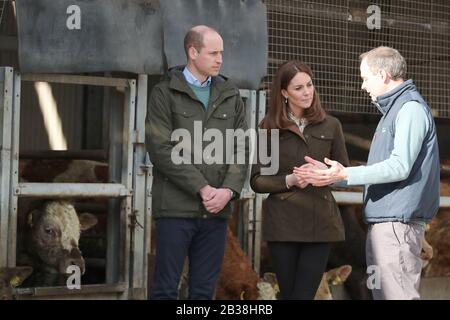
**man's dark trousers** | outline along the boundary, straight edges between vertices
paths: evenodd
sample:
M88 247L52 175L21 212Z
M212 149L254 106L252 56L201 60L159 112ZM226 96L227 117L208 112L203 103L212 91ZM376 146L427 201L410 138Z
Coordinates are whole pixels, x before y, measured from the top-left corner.
M156 223L156 255L154 285L152 291L151 298L156 300L165 299L177 300L178 292L178 285L183 268L185 257L189 256L189 299L201 300L212 299L222 264L226 240L227 219L219 218L157 218Z

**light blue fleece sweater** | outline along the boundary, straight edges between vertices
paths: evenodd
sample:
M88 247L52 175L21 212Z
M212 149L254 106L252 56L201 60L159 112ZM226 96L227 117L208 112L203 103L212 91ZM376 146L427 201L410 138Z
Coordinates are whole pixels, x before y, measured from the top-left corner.
M405 104L398 113L396 118L394 146L389 158L381 162L368 166L347 167L347 175L348 173L347 185L360 185L384 183L399 181L404 179L408 176L421 149L424 138L429 129L429 122L424 108L417 101L410 101Z
M436 213L439 207L439 153L435 125L430 109L412 81L407 80L392 90L378 97L375 104L383 115L379 122L371 144L367 166L347 168L348 185L365 185L364 196L364 217L367 222L374 223L391 221L410 222L429 222Z

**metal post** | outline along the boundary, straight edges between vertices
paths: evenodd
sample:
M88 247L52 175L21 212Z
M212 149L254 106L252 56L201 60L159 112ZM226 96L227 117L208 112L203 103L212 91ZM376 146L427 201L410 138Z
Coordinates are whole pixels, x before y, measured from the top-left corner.
M250 187L250 173L251 163L248 166L248 171L241 194L241 198L244 203L242 207L245 213L242 217L241 223L238 234L241 241L243 250L247 252L249 259L253 264L254 246L254 223L255 219L254 212L254 200L255 194ZM252 90L240 90L240 94L244 101L247 124L249 129L254 129L256 125L256 91ZM253 148L257 148L254 144Z
M124 124L123 122L122 167L122 171L121 182L131 191L133 187L133 151L134 133L136 93L136 80L129 80L129 85L126 89L125 98L125 103L123 113ZM120 223L121 229L121 251L121 258L120 265L123 277L124 277L123 281L130 284L130 246L131 248L130 230L132 227L130 220L132 213L132 199L130 196L122 199L121 204ZM128 295L123 297L128 299Z
M18 72L14 72L14 81L13 102L12 133L11 165L9 201L10 201L10 215L9 226L8 249L8 264L11 268L16 265L17 228L17 217L18 207L17 205L18 199L14 192L18 182L19 149L20 131L20 104L21 82L21 77Z
M111 181L116 182L121 181L122 151L121 147L122 143L122 137L123 123L121 113L123 106L113 102L112 96L119 94L114 89L108 88L105 92L104 109L109 115L109 139L108 143L109 155L109 176ZM120 241L119 237L120 233L120 208L120 203L119 199L110 199L108 205L107 228L106 277L106 283L111 284L119 281L119 259Z
M9 202L11 163L12 136L13 104L14 72L12 68L7 67L5 68L0 68L0 153L0 267L4 267L8 266L9 213Z
M262 231L261 233L262 225L262 207L263 195L259 194L255 194L254 205L254 214L255 218L254 225L254 244L253 267L254 269L259 275L260 271L261 253ZM258 96L257 113L257 118L255 128L258 128L259 123L261 122L264 117L266 113L266 91L260 91ZM254 157L257 157L256 153Z
M146 239L145 240L145 261L144 278L145 283L144 284L148 294L149 284L150 282L148 278L149 274L149 257L151 253L152 240L152 198L153 168L150 158L148 153L146 153L145 160L145 165L147 168L146 174L145 205L145 225L144 223Z
M253 266L254 264L255 250L257 250L255 247L255 225L256 219L254 207L255 208L254 198L255 200L255 194L250 186L251 164L249 164L248 169L246 181L244 187L249 198L248 225L248 249L247 253ZM248 124L249 128L255 129L257 125L256 122L257 102L257 98L256 91L252 90L250 93L250 102L247 106L247 114ZM256 150L256 145L252 146L252 148Z
M145 248L146 242L146 232L145 228L146 218L145 202L146 198L146 177L148 168L145 163L146 154L145 143L145 124L147 101L147 85L148 75L139 75L136 110L135 136L134 147L133 189L134 190L133 201L132 225L131 234L131 244L130 279L132 288L131 295L133 299L146 299L147 267L147 257Z

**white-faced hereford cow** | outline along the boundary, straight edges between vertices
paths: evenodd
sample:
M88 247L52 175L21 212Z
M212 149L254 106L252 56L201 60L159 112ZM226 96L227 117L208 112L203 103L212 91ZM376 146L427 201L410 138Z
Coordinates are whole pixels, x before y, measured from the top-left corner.
M57 200L33 201L28 198L20 198L19 202L18 223L18 237L24 241L18 241L18 259L17 264L33 266L34 272L23 285L28 286L52 286L62 284L68 265L75 265L79 267L83 274L85 269L85 263L78 245L80 232L88 229L97 223L97 218L90 214L84 213L78 216L72 203L65 200ZM21 159L19 168L20 180L31 182L66 182L89 183L108 182L108 165L102 162L86 160L52 159L41 159L25 160Z
M78 266L82 274L84 274L85 268L85 263L78 245L81 231L86 230L93 226L97 223L97 219L92 214L84 213L78 216L73 206L70 202L62 200L48 200L40 203L27 214L27 222L18 227L24 229L19 231L19 236L22 241L18 241L18 265L31 266L34 270L33 274L26 280L25 285L32 286L48 286L63 285L62 281L67 272L67 268L71 265Z

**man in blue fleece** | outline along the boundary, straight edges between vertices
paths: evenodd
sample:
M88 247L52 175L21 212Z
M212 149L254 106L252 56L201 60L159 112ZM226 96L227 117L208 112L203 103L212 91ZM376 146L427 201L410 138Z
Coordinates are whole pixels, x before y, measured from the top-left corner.
M425 224L431 221L439 207L439 152L435 124L429 107L417 89L412 80L405 81L406 71L406 61L397 50L387 47L379 47L362 54L360 68L362 81L362 89L368 92L374 105L378 108L382 115L373 137L366 166L344 167L339 163L328 159L323 160L329 167L325 168L321 162L308 158L309 165L295 170L298 176L315 186L323 186L338 182L342 185L364 185L364 217L369 226L366 245L367 265L380 276L378 284L372 289L373 299L420 299L419 288L422 263L420 257Z

